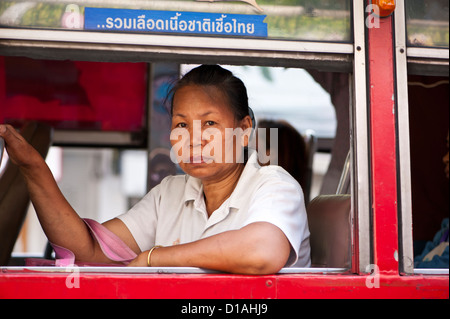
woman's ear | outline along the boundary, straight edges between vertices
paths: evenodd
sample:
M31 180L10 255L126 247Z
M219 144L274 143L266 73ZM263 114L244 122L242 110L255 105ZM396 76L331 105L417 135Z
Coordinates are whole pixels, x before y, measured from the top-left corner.
M253 132L253 124L252 120L250 116L246 116L241 122L241 127L243 131L242 141L242 145L243 147L247 147L252 136Z

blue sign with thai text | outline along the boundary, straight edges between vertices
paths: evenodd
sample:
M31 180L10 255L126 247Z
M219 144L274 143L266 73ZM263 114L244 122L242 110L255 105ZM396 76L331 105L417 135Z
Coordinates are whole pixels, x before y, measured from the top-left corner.
M221 35L245 37L267 37L267 24L264 23L265 15L224 14L218 13L186 12L115 9L93 8L85 7L85 30L119 31L189 34L204 35Z

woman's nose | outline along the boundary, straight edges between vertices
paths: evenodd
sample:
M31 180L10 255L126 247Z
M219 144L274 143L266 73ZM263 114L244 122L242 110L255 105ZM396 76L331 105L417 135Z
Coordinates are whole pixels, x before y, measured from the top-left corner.
M189 132L190 136L191 146L194 147L202 146L203 145L202 132L201 121L196 121L198 120L194 121Z

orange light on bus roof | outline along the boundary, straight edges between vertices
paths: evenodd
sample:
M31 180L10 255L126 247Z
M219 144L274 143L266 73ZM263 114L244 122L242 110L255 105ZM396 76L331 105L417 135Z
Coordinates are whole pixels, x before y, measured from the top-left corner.
M394 0L372 0L372 4L378 6L379 10L379 15L382 17L387 17L391 15L395 10L396 6L396 1Z

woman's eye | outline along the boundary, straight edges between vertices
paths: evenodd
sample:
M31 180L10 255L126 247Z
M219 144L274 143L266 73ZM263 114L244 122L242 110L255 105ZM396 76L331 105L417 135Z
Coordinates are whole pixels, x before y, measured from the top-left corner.
M179 123L175 126L178 128L186 128L187 124L186 126L186 123Z
M216 124L214 121L206 121L206 125L208 126L212 126Z

